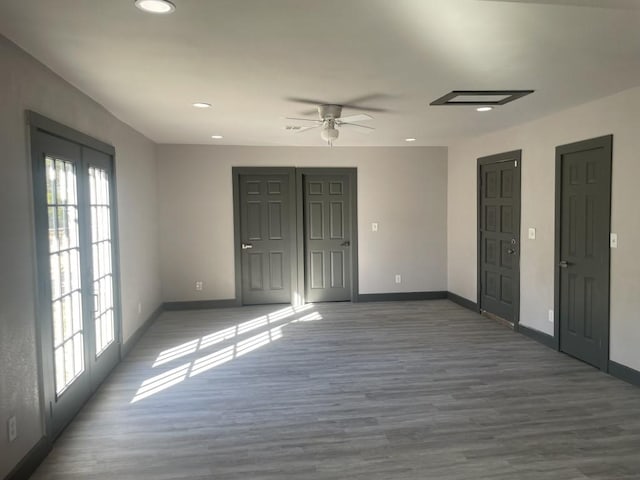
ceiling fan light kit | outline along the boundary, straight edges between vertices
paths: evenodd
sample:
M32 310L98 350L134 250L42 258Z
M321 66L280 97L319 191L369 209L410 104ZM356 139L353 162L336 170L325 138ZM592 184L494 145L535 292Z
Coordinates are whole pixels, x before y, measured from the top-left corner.
M339 132L334 126L328 122L324 124L323 123L323 127L321 131L321 138L325 141L330 145L332 145L333 141L337 140L339 136Z

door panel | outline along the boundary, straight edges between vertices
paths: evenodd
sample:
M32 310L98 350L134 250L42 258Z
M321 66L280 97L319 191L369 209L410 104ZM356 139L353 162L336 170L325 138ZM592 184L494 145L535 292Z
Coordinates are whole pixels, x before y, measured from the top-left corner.
M240 229L241 251L241 283L243 304L291 303L291 255L292 241L290 233L291 198L290 185L290 176L286 174L239 175Z
M39 298L38 317L41 334L45 396L49 416L46 420L52 436L56 437L119 359L119 353L117 316L114 301L116 290L113 278L113 258L111 204L111 156L96 152L102 167L91 166L93 151L73 142L36 130L32 133L32 145L38 263L39 273Z
M116 250L114 243L115 235L113 181L112 161L109 155L83 146L82 152L85 175L88 186L86 193L89 211L87 215L89 235L86 241L90 243L86 251L91 252L91 257L88 261L87 276L87 284L91 286L90 293L92 297L90 304L90 314L93 330L90 347L90 358L92 373L92 388L96 388L117 363L119 359L118 329L116 308L118 296L118 290L116 286L114 254Z
M351 225L350 184L348 175L331 175L309 174L303 176L303 190L305 237L305 293L307 302L346 301L351 299Z
M478 207L479 217L478 221L479 255L478 276L480 309L498 316L513 323L517 323L519 310L520 193L520 151L480 158L478 167L479 183Z
M605 137L557 148L557 157L560 189L557 210L559 217L557 282L560 346L561 350L599 368L606 369L608 361L609 301L609 245L611 177L611 137Z

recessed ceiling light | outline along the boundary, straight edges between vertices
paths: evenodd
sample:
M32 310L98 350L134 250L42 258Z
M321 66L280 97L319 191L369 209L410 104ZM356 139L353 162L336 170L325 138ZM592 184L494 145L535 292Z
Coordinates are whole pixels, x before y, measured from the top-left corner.
M192 104L194 106L192 107L201 108L210 108L212 105L208 103L204 102L196 102Z
M416 138L409 137L411 138L405 138L405 142L415 142L416 140Z
M171 13L175 11L175 5L167 0L134 0L135 6L141 10L149 13L160 14L166 14Z
M214 139L220 139L225 138L221 135L212 135L211 138Z
M479 112L487 112L493 110L493 107L489 106L482 106L475 109Z

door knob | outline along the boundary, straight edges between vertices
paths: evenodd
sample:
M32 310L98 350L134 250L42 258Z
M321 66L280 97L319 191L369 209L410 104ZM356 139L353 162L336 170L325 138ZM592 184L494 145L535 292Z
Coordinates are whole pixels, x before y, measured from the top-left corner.
M242 242L241 247L243 250L250 249L254 248L252 244L247 244L243 243Z
M571 264L565 260L563 260L559 262L558 266L561 268L568 268Z
M350 241L346 240L348 241L343 241L345 242L341 243L341 246L345 246L346 247L350 246Z
M507 250L507 254L508 254L512 255L516 253L515 249L509 249Z

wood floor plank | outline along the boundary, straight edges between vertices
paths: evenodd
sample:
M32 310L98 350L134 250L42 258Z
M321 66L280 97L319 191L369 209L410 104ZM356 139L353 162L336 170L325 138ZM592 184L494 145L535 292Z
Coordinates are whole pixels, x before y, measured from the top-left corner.
M445 300L416 302L318 304L299 311L281 305L164 313L60 437L52 452L32 478L37 479L319 479L428 479L449 480L516 479L521 480L640 479L640 390Z

